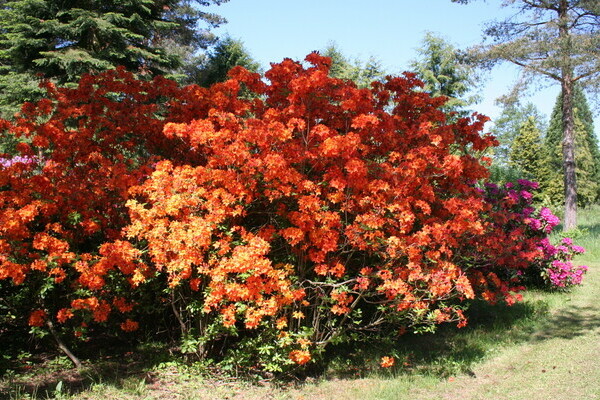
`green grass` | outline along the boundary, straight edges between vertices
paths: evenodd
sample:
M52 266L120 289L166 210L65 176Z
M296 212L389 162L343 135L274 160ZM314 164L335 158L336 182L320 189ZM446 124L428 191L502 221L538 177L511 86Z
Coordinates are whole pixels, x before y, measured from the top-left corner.
M551 237L552 240L558 240L562 237L572 237L577 244L586 248L586 253L578 259L583 262L590 261L596 261L600 260L600 205L594 205L587 208L578 210L578 228L572 231L562 232L562 225L559 225Z
M4 376L0 383L0 398L17 399L249 399L440 399L596 399L600 398L600 350L598 339L600 331L600 247L600 207L579 211L579 231L570 233L578 244L586 247L587 253L578 258L576 262L589 265L590 269L583 285L567 292L528 291L523 301L511 307L475 302L469 310L469 325L462 329L443 325L436 334L405 335L394 342L371 342L334 348L329 351L326 370L316 377L300 381L250 383L209 372L205 365L187 366L167 356L165 347L148 345L118 359L105 357L91 365L80 375L67 368L64 357L33 363L29 371L22 369ZM395 355L398 364L391 369L381 369L377 363L382 355Z

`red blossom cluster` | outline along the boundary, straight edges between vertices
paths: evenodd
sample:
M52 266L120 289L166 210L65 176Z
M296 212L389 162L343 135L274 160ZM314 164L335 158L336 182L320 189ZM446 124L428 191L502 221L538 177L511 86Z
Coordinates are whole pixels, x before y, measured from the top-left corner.
M122 274L129 277L133 271L140 271L138 250L122 239L122 230L129 220L126 204L130 188L144 181L158 159L184 154L194 158L193 152L163 135L163 126L170 121L191 120L181 111L191 94L191 88L180 88L173 82L160 77L150 81L137 80L122 68L96 76L84 76L76 89L58 88L46 82L48 97L34 104L26 103L13 122L1 121L2 134L17 136L21 141L16 148L20 153L15 162L5 163L0 171L0 279L10 279L14 284L32 287L34 292L51 283L65 303L40 304L41 298L30 299L32 305L51 309L52 313L33 312L32 321L38 326L47 315L61 322L71 319L78 310L85 310L95 321L105 321L113 309L125 312L129 308L109 305L114 294L105 279L112 274ZM88 291L89 299L79 299L74 293Z

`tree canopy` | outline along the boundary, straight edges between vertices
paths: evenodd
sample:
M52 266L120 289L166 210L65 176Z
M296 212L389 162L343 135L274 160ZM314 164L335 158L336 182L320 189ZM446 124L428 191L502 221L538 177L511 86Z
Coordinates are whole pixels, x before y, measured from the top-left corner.
M523 104L517 100L504 103L500 115L494 119L493 124L490 129L500 144L494 150L494 164L501 167L506 167L509 163L510 153L515 139L518 135L523 125L531 118L535 121L536 129L542 133L546 132L546 118L533 103Z
M135 0L119 1L115 0L61 1L17 0L5 2L0 10L0 91L5 115L14 110L17 104L40 97L37 82L39 77L50 78L61 84L75 83L83 73L104 71L121 65L140 74L167 74L181 66L182 62L181 52L172 51L169 46L176 37L179 46L185 46L189 53L213 43L215 38L209 33L208 28L217 26L224 21L221 17L202 11L202 7L212 4L219 4L227 0ZM206 29L200 27L199 23L205 23Z
M330 77L352 81L362 88L369 87L373 81L379 81L383 80L385 73L381 64L377 59L371 57L365 62L358 59L353 60L348 57L339 49L335 43L330 43L322 52L323 56L331 58L331 67L329 73Z
M226 37L218 42L214 48L209 52L207 58L203 64L199 65L195 73L196 77L190 76L190 83L197 83L203 86L209 86L212 84L225 81L228 73L234 66L241 66L252 72L258 72L260 69L260 64L254 60L244 46L242 40Z
M491 22L484 31L488 41L471 49L471 54L483 65L491 66L500 61L510 62L522 68L525 77L534 78L542 77L560 83L563 102L562 160L565 179L565 207L564 228L567 230L576 227L577 205L577 189L575 147L575 119L573 109L573 89L576 82L584 87L598 87L600 79L600 3L596 0L507 0L502 2L502 7L513 7L517 13L503 21ZM458 3L468 3L470 0L451 0Z
M445 96L449 99L443 108L457 112L475 101L474 97L468 98L463 97L475 86L474 69L461 61L457 49L441 37L431 32L427 32L418 51L419 58L411 62L410 67L425 84L424 90L434 96Z
M543 157L542 156L542 141L541 133L537 126L538 124L534 116L529 116L521 126L517 135L512 143L510 155L510 164L522 172L523 176L534 181L539 181L539 174Z

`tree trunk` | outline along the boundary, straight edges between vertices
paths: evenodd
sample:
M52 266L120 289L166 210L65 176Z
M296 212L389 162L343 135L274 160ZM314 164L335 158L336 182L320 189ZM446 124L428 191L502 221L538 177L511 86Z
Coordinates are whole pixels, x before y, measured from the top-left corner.
M69 358L73 362L77 369L82 369L82 364L80 360L76 357L64 343L59 336L55 330L52 322L49 318L45 321L47 325L51 334L55 340L60 350L64 352Z
M577 212L577 194L576 175L575 152L574 117L573 112L573 69L570 56L572 44L569 29L568 4L568 0L561 0L559 8L559 36L562 55L561 78L561 86L563 101L563 139L562 143L565 199L564 225L563 228L566 231L575 228L577 224L576 220Z
M576 179L575 146L574 123L572 97L572 89L573 83L569 80L563 80L562 86L563 102L563 140L562 144L563 156L564 182L565 196L564 227L565 231L575 228L577 224L576 220L577 210L577 190Z

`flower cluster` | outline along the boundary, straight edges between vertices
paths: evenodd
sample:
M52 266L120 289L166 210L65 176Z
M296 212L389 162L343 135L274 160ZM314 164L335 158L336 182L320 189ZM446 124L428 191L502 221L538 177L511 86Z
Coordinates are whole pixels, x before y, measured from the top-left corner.
M487 183L483 192L487 200L495 212L490 214L496 228L496 238L504 232L514 242L506 249L527 262L522 264L517 272L519 276L526 278L531 277L533 281L537 281L541 277L546 285L556 288L562 288L581 283L584 274L587 270L587 266L577 266L572 263L574 255L585 253L584 248L573 244L572 238L565 238L557 245L551 244L548 236L560 222L559 218L553 214L551 210L545 207L536 210L532 205L532 196L531 191L539 188L537 183L524 180L520 180L515 183L510 182L501 187L491 183ZM497 217L504 215L506 219Z
M129 188L144 180L159 155L166 156L181 151L181 146L167 139L162 133L165 123L189 121L192 116L179 111L178 106L190 94L190 89L178 88L175 83L160 77L150 81L137 80L122 68L96 76L83 76L77 88L58 88L46 81L47 97L35 103L25 103L14 121L0 121L3 134L18 138L17 156L0 158L0 279L12 280L11 292L40 293L39 298L31 299L31 304L43 303L44 310L23 310L23 314L30 315L29 324L39 326L46 317L64 324L80 324L73 332L82 332L81 327L89 322L106 323L111 315L129 313L130 309L111 304L114 297L131 294L126 288L128 281L134 282L137 276L129 277L126 273L140 267L130 244L118 240L128 219L126 204ZM123 316L118 316L123 330L132 332L137 324ZM61 299L50 303L45 298ZM112 273L111 286L106 282ZM164 105L165 97L172 99ZM48 295L53 291L60 294Z
M549 243L549 241L546 237L540 244L544 254L543 262L544 266L542 270L542 275L546 282L550 285L557 288L563 288L581 283L583 276L588 270L588 266L578 266L573 264L572 260L574 256L585 252L584 248L580 246L574 245L572 239L568 238L564 238L559 245L555 246Z
M24 165L37 164L39 163L39 157L33 156L24 156L19 155L9 158L0 158L0 166L7 168L19 163Z

